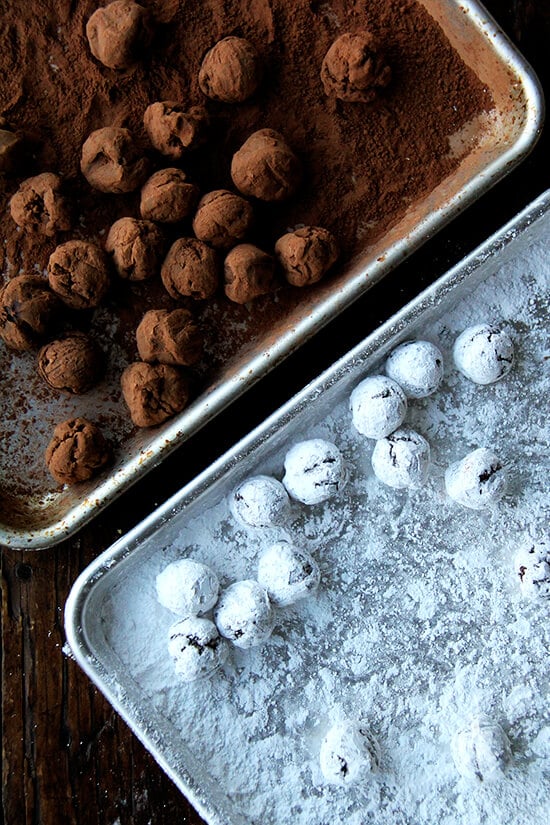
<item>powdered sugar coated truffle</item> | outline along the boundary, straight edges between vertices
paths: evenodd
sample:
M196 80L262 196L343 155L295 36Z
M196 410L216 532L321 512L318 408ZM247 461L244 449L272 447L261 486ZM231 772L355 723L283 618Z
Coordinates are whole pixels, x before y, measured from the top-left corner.
M263 587L254 580L242 580L232 584L222 593L214 611L214 619L221 635L233 642L237 647L245 649L262 644L271 635L274 618L267 593Z
M229 503L232 514L239 523L254 527L269 527L283 522L289 512L289 497L282 483L273 477L262 475L258 475L249 478L240 483L231 495Z
M502 728L496 723L485 717L476 718L463 729L456 733L451 742L451 750L456 769L465 778L481 782L493 781L501 776L504 768L511 759L511 752L509 740Z
M380 439L385 437L398 428L403 422L407 409L407 398L401 387L392 379L383 375L374 375L366 378L357 385L351 394L350 403L353 424L356 430L369 438Z
M493 451L483 447L470 452L461 460L449 466L445 474L445 484L447 495L460 504L471 509L479 510L489 507L499 501L506 492L507 484L506 475L501 462Z
M174 662L176 673L186 682L191 682L210 675L224 663L228 656L228 645L221 637L214 623L208 619L196 617L188 617L177 622L170 627L169 632L168 651Z
M318 504L332 497L344 486L347 479L347 471L343 457L339 449L332 443L320 438L316 438L297 443L287 452L284 462L285 474L283 480L283 484L291 497L308 505Z
M379 767L380 759L380 750L377 742L368 730L352 722L345 721L336 723L328 732L323 740L320 750L320 765L324 778L331 784L345 787L354 784Z
M469 379L477 384L486 385L498 381L508 373L512 367L514 360L514 345L507 332L494 325L488 324L479 324L468 328L461 333L455 342L453 349L453 356L456 368Z
M529 542L519 549L515 562L515 568L518 575L522 592L530 599L545 598L550 598L550 539L547 535L538 540Z
M418 487L422 485L427 477L430 460L430 446L424 437L409 427L401 427L385 438L377 440L372 455L372 466L375 474L380 481L389 486L397 489Z
M274 544L263 552L259 560L258 571L258 582L265 588L272 603L279 607L290 605L316 590L320 580L320 571L315 561L307 552L286 541L281 541Z
M385 368L386 374L400 385L409 398L422 398L432 394L437 390L443 378L444 369L443 356L439 349L429 341L419 341L405 342L392 351L386 362Z
M156 589L159 602L166 608L179 615L187 617L206 612L212 608L217 601L219 589L219 580L212 569L201 563L185 558L171 563L156 577Z

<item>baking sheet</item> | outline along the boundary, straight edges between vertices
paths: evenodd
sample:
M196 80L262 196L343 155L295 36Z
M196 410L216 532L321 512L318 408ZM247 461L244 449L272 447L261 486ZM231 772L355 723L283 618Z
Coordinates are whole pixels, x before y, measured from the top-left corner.
M67 639L77 660L208 823L356 823L435 822L539 825L550 805L550 719L547 659L550 642L545 602L530 604L520 594L513 563L515 550L528 534L547 530L549 458L547 420L550 210L550 191L310 385L240 443L93 563L76 582L66 606ZM283 456L291 443L314 434L338 443L350 466L350 482L338 498L311 508L296 505L283 533L315 554L323 574L318 594L279 613L274 637L260 649L231 652L229 663L210 679L188 685L178 682L166 651L166 634L174 617L156 603L155 576L171 560L187 555L212 565L224 583L254 575L258 552L282 531L244 531L231 520L226 497L241 479L261 471L281 477ZM432 447L432 469L426 486L412 492L390 490L375 479L369 465L372 444L352 430L348 407L350 391L398 342L419 335L439 343L446 359L445 383L433 397L412 403L407 420L427 437ZM359 718L370 726L382 745L382 769L371 781L349 790L334 789L324 783L318 767L319 742L333 720L340 716ZM449 740L465 719L480 711L501 724L512 742L513 759L502 781L479 787L459 778L451 760ZM514 336L518 359L508 378L488 388L472 385L451 367L450 351L455 337L467 325L485 320L504 321ZM442 475L447 465L480 444L491 447L502 456L511 481L508 495L491 511L465 511L445 497Z
M106 376L105 390L89 394L89 399L67 399L62 410L65 418L77 413L107 424L106 434L118 445L116 463L99 478L74 488L55 489L44 468L30 471L31 483L28 493L15 497L5 495L0 503L0 543L31 548L50 546L71 534L183 442L360 295L520 161L532 147L540 131L543 115L542 95L532 71L479 3L450 0L424 0L424 5L441 26L465 62L471 66L493 95L496 107L490 118L453 137L457 153L469 147L458 169L418 203L412 203L404 217L337 278L313 290L293 312L276 322L269 332L245 345L205 390L185 411L159 429L135 432L126 416L121 417L117 375ZM37 455L43 453L48 438L41 422L51 419L45 398L21 398L4 422L3 439L6 472L12 471L13 455L22 454L21 439L42 437L35 445ZM35 370L33 354L24 354L14 363L3 348L1 365L4 376L17 369L22 387ZM103 321L99 311L94 322L105 335ZM4 394L4 404L12 404L11 392ZM115 351L110 364L117 362Z

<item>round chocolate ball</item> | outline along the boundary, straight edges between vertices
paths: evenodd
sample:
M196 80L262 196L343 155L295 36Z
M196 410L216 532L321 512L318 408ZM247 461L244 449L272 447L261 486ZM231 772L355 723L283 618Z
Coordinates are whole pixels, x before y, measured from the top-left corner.
M38 371L40 375L51 388L65 391L72 394L84 394L100 380L104 370L104 360L102 352L89 336L82 333L74 333L62 339L53 341L42 347L38 354Z
M62 306L60 301L49 288L47 281L37 276L20 275L7 282L0 292L0 336L10 348L20 351L28 350L38 345L44 337L56 327L61 316Z
M196 300L202 300L212 297L218 288L220 279L220 269L219 262L216 252L202 241L192 238L180 238L173 243L162 265L161 275L164 286L168 292L173 298L190 297Z
M143 281L155 275L160 268L164 247L164 239L162 233L154 223L127 217L120 219L113 224L109 231L105 244L106 251L111 255L116 270L121 278L133 281Z
M131 418L134 424L139 427L148 427L158 425L184 409L188 401L189 395L188 381L183 372L176 367L163 364L150 364L142 362L133 362L123 372L121 378L121 386L124 399L129 409Z
M196 185L188 181L185 173L177 168L167 168L154 173L146 182L141 190L140 211L142 218L153 221L168 223L177 223L191 215L194 210L200 195L200 191Z
M391 81L391 70L379 52L375 38L367 30L354 33L344 33L331 46L324 58L321 68L321 78L326 95L350 102L372 103L380 93Z
M120 194L134 191L143 184L148 175L149 163L137 146L133 134L126 128L109 126L101 128L91 133L83 144L80 164L81 172L92 187L102 192Z
M131 0L115 0L106 6L98 8L91 16L86 25L86 34L90 49L94 57L106 67L117 70L127 69L136 64L144 53L146 46L150 43L152 35L152 27L150 14L147 9Z
M208 97L215 100L228 103L239 103L244 101L255 92L262 78L262 65L260 57L254 45L244 38L229 36L216 43L206 54L202 62L199 73L199 85L202 92Z
M65 421L56 426L53 436L46 450L45 459L49 471L57 483L70 485L88 480L106 465L111 460L111 449L97 425L87 419L81 417Z
M192 315L187 309L179 308L172 311L161 309L147 311L136 330L136 341L140 358L144 361L153 363L158 362L166 364L187 366L195 363L202 357L203 349L203 336Z
M273 290L275 283L276 262L274 258L252 244L241 244L233 248L226 258L224 264L224 290L227 297L232 301L239 304L247 303L257 297L268 293Z
M338 246L335 238L329 231L321 227L307 226L286 234L279 239L275 246L275 254L283 270L286 279L291 285L301 287L313 284L320 280L335 262L338 256Z
M144 114L144 125L152 145L159 153L178 161L186 151L191 150L203 143L206 137L208 128L208 115L202 107L196 106L186 110L182 103L171 101L156 101L148 106Z
M301 163L288 145L282 135L272 129L261 129L251 135L233 157L231 165L231 176L236 187L244 195L267 201L282 201L292 196L298 187L302 176Z
M60 177L53 173L43 173L24 180L10 200L10 212L15 223L23 229L35 231L47 236L53 236L59 231L68 231L71 227L71 219L69 207L62 191L62 182Z
M97 307L105 296L110 286L109 261L104 251L93 243L77 240L72 240L58 246L50 256L48 264L48 276L50 287L62 300L68 306L77 310Z
M199 239L218 249L229 249L244 240L252 227L254 216L252 205L245 199L227 190L215 190L205 195L200 201L193 222L193 230Z

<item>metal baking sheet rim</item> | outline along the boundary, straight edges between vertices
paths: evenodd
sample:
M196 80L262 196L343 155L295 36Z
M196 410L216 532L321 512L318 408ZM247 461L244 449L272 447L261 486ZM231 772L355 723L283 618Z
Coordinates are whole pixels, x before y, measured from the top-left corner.
M129 458L123 467L98 484L87 497L68 510L63 517L40 529L19 529L0 523L0 544L26 549L42 549L53 546L72 535L89 521L231 403L299 346L383 277L423 243L516 166L532 150L541 132L544 119L544 99L540 85L533 70L482 5L475 0L459 4L470 20L490 40L495 51L503 62L521 82L526 103L526 115L523 129L514 143L467 184L440 209L433 211L416 225L413 230L386 250L383 260L377 259L367 262L360 272L266 350L252 358L229 380L221 383L195 402L163 429L147 449Z
M191 502L230 470L242 456L251 453L281 428L289 418L296 414L328 387L338 383L340 377L348 373L350 364L366 359L404 334L412 322L417 321L422 314L430 312L447 295L473 276L484 263L494 255L502 252L519 235L527 231L532 224L550 212L550 191L549 189L470 254L312 382L160 507L93 561L80 575L73 586L65 606L65 627L67 642L73 657L167 774L209 825L232 825L212 802L204 797L199 786L182 765L177 769L165 759L151 735L141 728L133 715L122 686L114 684L109 672L95 654L87 632L86 604L93 591L103 577L149 537L187 501Z

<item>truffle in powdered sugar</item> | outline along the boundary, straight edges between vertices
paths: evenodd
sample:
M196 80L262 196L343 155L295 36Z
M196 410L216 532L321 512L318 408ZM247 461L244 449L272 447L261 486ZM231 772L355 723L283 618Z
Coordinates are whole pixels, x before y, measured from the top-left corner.
M366 378L357 385L351 394L350 403L353 424L356 430L367 437L377 439L384 438L400 427L404 420L407 409L407 398L402 388L392 379L383 375L374 375Z
M506 766L511 761L511 753L510 744L507 736L499 724L485 717L474 718L465 728L456 733L451 742L451 751L455 766L460 775L468 779L479 782L493 781L501 777Z
M378 479L385 484L396 489L414 488L422 485L426 479L428 472L430 460L430 446L424 437L409 427L402 427L383 439L377 441L374 448L371 461L374 472Z
M319 755L321 771L326 781L331 784L346 787L365 779L369 774L378 769L380 762L380 749L376 740L368 730L361 725L348 721L342 721L336 723L328 732L322 742Z
M211 609L217 601L219 589L219 581L213 570L204 564L185 558L171 563L159 573L156 579L156 586L157 596L160 603L175 614L186 617L204 613Z
M177 622L170 627L168 637L168 651L173 660L176 672L184 682L191 682L210 675L224 663L228 656L228 646L226 641L222 638L213 622L209 619L198 617L188 617Z
M346 483L347 477L347 469L342 455L337 446L330 442L320 438L315 438L297 443L287 452L284 462L285 474L282 482L291 497L307 505L313 505L326 501L338 493Z
M449 466L445 474L445 485L448 496L458 503L470 509L481 510L496 504L505 494L507 487L506 473L500 460L493 451L486 448L478 448L468 454L461 460Z
M386 362L385 368L386 374L400 385L409 398L422 398L433 394L439 387L443 378L444 370L444 365L442 353L435 345L428 341L419 341L405 342L392 351Z
M550 539L547 535L540 539L526 542L517 553L515 561L515 567L523 594L531 599L544 598L550 598Z
M512 368L514 361L514 345L508 333L497 326L489 324L478 324L468 328L461 333L455 342L453 349L453 357L457 369L473 382L482 385L493 383L504 377Z
M312 557L305 551L287 541L279 541L264 551L260 557L258 568L258 582L265 588L272 603L279 607L287 606L312 593L317 589L320 579L320 572L318 566Z
M242 580L234 583L222 592L214 611L214 620L221 635L230 640L235 646L245 649L260 645L271 635L274 621L273 613L266 590L254 580Z
M270 527L282 523L289 513L290 507L289 497L282 483L273 477L262 475L257 475L246 479L238 485L231 495L229 500L230 510L237 521L242 524L254 527Z

